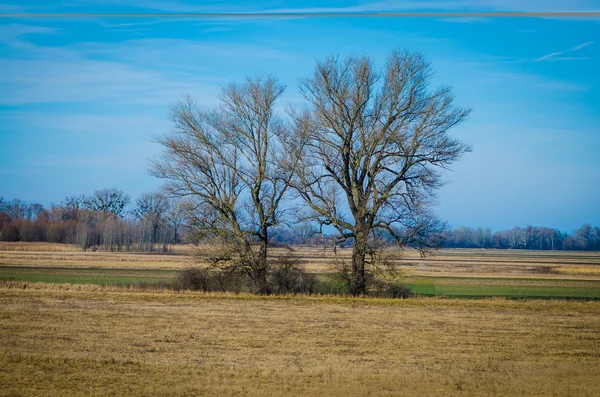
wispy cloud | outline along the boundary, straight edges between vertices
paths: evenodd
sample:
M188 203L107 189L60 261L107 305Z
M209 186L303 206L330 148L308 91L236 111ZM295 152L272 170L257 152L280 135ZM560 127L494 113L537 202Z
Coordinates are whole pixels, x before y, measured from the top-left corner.
M23 7L12 4L0 3L0 12L5 13L11 13L22 12L24 11Z
M0 60L0 67L4 72L0 77L0 83L3 88L3 94L0 100L0 104L12 106L39 103L68 103L72 104L86 102L108 103L126 105L151 105L164 107L173 102L187 92L215 92L214 87L194 81L193 77L178 76L151 69L146 69L111 61L103 61L77 58L73 63L71 59L65 60Z
M0 43L8 46L23 49L32 47L33 45L24 39L24 36L36 34L41 35L56 34L61 30L59 29L42 26L21 24L13 24L0 25Z
M90 102L126 105L145 105L166 107L185 94L203 93L198 102L205 104L212 104L219 87L225 82L216 77L215 69L241 63L258 63L269 60L287 60L289 53L248 44L202 42L180 39L133 39L117 43L81 42L67 46L56 47L39 45L26 41L22 36L29 33L49 33L55 30L27 25L13 25L1 28L12 33L3 37L3 43L18 51L18 57L0 58L0 85L4 94L0 97L0 104L11 106L41 103L75 103ZM204 65L207 58L214 60L208 70Z
M583 43L566 50L555 52L533 59L532 61L537 62L545 61L564 60L577 60L582 58L566 57L558 57L561 55L567 53L578 51L595 43L592 41L587 42Z
M531 58L510 59L509 57L493 57L497 60L478 62L468 62L467 65L478 65L485 64L489 65L496 64L507 64L530 63L546 62L567 61L577 61L593 59L589 57L573 56L562 56L560 55L579 51L595 43L592 41L588 41L565 50L553 52L539 57Z

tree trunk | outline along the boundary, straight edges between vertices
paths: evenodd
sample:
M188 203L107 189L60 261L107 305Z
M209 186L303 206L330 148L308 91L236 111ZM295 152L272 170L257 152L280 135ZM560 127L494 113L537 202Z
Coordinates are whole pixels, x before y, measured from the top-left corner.
M253 272L254 276L253 277L257 290L258 294L268 295L272 292L267 280L268 270L267 254L268 250L268 239L266 233L261 237L260 244L260 250L255 262Z
M355 296L365 295L367 291L367 283L365 270L366 248L366 234L358 233L356 235L352 253L352 272L349 285L350 293Z

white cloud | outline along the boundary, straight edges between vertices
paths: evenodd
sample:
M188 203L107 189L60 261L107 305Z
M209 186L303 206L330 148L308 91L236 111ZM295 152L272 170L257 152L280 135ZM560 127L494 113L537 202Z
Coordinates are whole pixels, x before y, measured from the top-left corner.
M16 59L0 59L0 83L4 92L0 99L0 104L13 106L36 103L67 103L96 102L129 105L153 105L166 107L186 93L202 95L198 98L200 103L211 104L220 85L225 82L214 78L215 72L214 68L220 65L233 65L247 63L252 61L285 60L289 54L257 46L227 43L221 44L178 39L138 39L115 43L95 43L83 42L67 47L60 48L36 45L23 41L16 32L8 44L21 51ZM50 32L54 30L23 25L17 25L19 34ZM212 69L205 69L203 60L208 58L217 62L211 62Z
M10 47L22 50L28 50L34 48L35 46L23 38L23 36L38 34L37 35L57 34L60 30L60 29L34 25L18 24L10 23L12 24L0 25L0 43Z
M557 56L567 53L578 51L595 43L592 40L587 42L583 43L566 50L555 52L531 60L535 62L558 60L564 60L577 59L579 58L561 57L563 58Z
M594 44L594 41L588 41L565 50L553 52L539 57L532 58L510 59L510 57L492 57L498 60L494 60L485 62L471 62L467 64L471 65L514 64L535 62L533 63L541 62L572 61L589 60L593 58L587 57L565 56L560 56L566 53L575 52Z
M206 87L201 84L174 80L159 72L137 68L116 62L92 60L80 58L75 61L69 60L20 60L0 59L0 67L4 72L0 77L0 82L3 87L3 95L0 99L1 104L10 106L38 103L66 103L99 102L130 105L143 104L165 106L190 91L209 91L211 87Z

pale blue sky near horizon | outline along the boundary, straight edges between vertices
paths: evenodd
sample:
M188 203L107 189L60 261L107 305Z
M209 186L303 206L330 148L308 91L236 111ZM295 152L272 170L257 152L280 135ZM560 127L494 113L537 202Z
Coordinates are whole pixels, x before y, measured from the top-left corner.
M453 226L489 227L494 231L529 225L554 227L570 232L585 223L600 224L600 18L185 18L23 18L0 18L0 196L48 204L59 202L68 195L90 194L95 189L117 187L134 197L159 187L163 182L148 175L148 161L160 154L160 147L150 138L170 131L169 106L188 93L206 106L214 105L220 85L271 72L288 87L279 106L301 103L296 81L310 73L316 61L330 55L366 54L381 64L393 48L408 48L422 52L432 63L435 70L434 84L452 85L457 104L473 108L471 118L451 132L474 148L445 175L448 182L439 192L437 214ZM221 12L375 12L600 11L600 1L441 0L437 1L282 1L226 2L79 0L62 1L51 6L42 1L0 1L0 13L160 13Z

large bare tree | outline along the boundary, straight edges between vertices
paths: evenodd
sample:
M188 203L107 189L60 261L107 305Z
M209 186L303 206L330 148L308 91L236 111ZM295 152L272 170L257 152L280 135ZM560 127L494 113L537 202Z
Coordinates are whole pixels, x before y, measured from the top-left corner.
M175 106L171 115L176 130L158 140L164 147L163 157L153 164L152 173L156 176L168 180L165 189L170 196L193 198L196 204L195 224L201 230L226 242L229 248L223 255L212 258L213 264L242 270L251 277L259 293L270 293L267 278L268 267L267 254L271 227L279 223L282 210L280 204L294 169L293 162L286 147L289 137L289 128L275 113L276 102L285 89L271 76L247 80L240 84L229 84L222 89L220 96L220 106L212 109L200 109L191 98L186 98Z
M442 185L441 172L470 148L447 133L450 129L463 121L469 115L469 110L455 107L450 87L430 88L432 70L429 62L419 53L404 51L393 51L382 68L377 68L368 57L351 56L345 59L330 57L318 63L311 77L300 81L300 90L309 105L303 110L294 112L297 138L296 146L301 162L292 185L307 205L306 218L336 229L340 240L353 239L352 263L347 269L349 290L353 295L361 295L367 291L369 276L369 255L375 247L373 240L382 231L394 237L401 246L412 245L424 250L433 244L433 238L442 226L441 222L431 215L429 208L436 189Z

